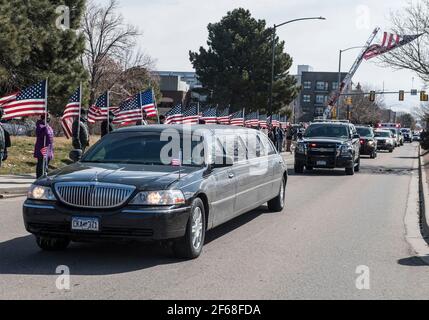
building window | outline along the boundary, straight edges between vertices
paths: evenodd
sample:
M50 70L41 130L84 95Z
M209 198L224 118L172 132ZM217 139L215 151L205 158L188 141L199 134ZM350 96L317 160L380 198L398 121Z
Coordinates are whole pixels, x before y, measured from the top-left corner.
M304 81L303 84L303 88L306 89L311 89L312 84L311 81Z
M333 82L332 85L332 89L334 90L338 90L339 86L338 87L338 82Z
M317 81L316 84L316 90L323 91L328 91L328 83L323 81Z
M327 96L323 95L316 95L316 104L325 104L323 103L327 102Z
M309 95L303 95L303 102L306 103L310 103L311 101L311 96Z
M318 108L315 108L315 115L318 116L322 116L324 112L324 108L320 107L316 107Z

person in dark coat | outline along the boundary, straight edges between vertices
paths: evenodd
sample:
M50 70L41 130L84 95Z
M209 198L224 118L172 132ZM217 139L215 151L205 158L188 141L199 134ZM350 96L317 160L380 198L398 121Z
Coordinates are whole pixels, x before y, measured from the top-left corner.
M84 153L86 148L89 146L89 130L87 122L86 114L86 110L81 110L81 115L80 119L75 119L72 126L72 144L74 149L77 150L82 150L82 153Z
M159 118L159 123L161 124L165 124L165 121L166 119L164 115L160 115Z
M101 126L101 137L103 137L114 130L112 123L113 123L114 115L112 111L109 111L109 121L106 119L102 121Z
M0 168L5 154L6 146L6 140L5 131L1 125L0 123ZM0 109L0 121L3 116L3 109Z
M280 154L283 150L283 144L285 136L285 133L281 125L279 126L281 127L276 128L276 147L279 153L280 151Z
M36 141L34 151L34 156L37 160L36 173L37 178L39 178L45 173L47 173L48 169L49 162L53 159L54 155L54 133L52 129L49 124L51 116L47 115L46 124L45 123L45 114L36 122Z

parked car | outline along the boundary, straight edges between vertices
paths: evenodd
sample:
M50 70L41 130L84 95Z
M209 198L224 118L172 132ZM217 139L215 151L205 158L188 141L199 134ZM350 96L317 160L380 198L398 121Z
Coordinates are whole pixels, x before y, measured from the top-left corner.
M401 146L401 139L399 133L399 129L395 128L388 128L386 129L391 131L394 144L394 148Z
M377 149L380 150L386 150L392 153L395 147L396 139L391 131L392 130L384 129L378 129L374 131L374 135L377 142Z
M369 155L371 159L375 159L377 156L377 142L375 138L373 129L371 127L367 126L356 126L356 129L360 137L360 155Z
M411 129L407 128L403 128L400 130L402 133L404 138L404 142L409 142L410 144L413 140Z
M416 132L414 132L413 135L413 141L421 141L421 138L420 133Z
M207 231L268 202L269 211L280 211L284 208L287 177L287 168L282 158L266 135L256 130L221 126L192 126L188 133L182 126L153 125L120 129L104 137L84 154L79 162L53 172L46 177L37 180L28 192L28 197L23 206L24 223L27 231L35 235L37 243L43 250L63 250L72 242L108 239L119 240L158 240L171 242L176 256L183 258L197 258L201 253ZM166 129L175 131L180 136L179 143L170 149L172 157L167 163L164 158L170 152L164 152L171 142L163 136ZM184 142L189 142L191 150L185 153ZM209 143L210 148L199 148L202 143Z
M302 138L298 143L295 153L295 172L299 173L303 173L304 167L308 170L313 170L313 168L327 168L331 169L338 168L345 168L346 175L352 175L360 170L360 137L356 130L355 126L347 122L322 121L313 123L307 128Z

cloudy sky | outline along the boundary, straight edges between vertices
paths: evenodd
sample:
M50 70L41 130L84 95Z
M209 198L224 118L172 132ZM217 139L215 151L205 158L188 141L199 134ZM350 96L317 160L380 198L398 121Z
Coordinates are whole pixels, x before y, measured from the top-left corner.
M327 21L304 21L278 28L278 34L286 43L286 50L293 58L294 64L290 73L295 73L298 64L309 64L317 71L338 71L338 50L363 45L375 27L380 26L383 31L389 31L389 17L391 12L396 12L408 4L408 0L379 0L375 1L341 0L183 0L119 0L122 13L127 21L139 27L143 34L139 41L142 48L157 61L157 70L180 71L192 71L188 54L189 50L196 50L207 42L207 23L219 21L228 11L238 7L249 9L254 17L266 20L269 25L277 24L295 18L313 16L325 16ZM372 62L364 62L355 76L354 80L381 90L383 86L387 90L410 90L414 79L414 88L421 89L422 83L412 72L404 70L396 71L389 68L383 68ZM396 95L386 97L387 106L395 110L407 110L419 104L417 97L406 97L406 102L399 102ZM343 71L350 68L360 50L352 50L343 54ZM105 4L108 0L94 0Z

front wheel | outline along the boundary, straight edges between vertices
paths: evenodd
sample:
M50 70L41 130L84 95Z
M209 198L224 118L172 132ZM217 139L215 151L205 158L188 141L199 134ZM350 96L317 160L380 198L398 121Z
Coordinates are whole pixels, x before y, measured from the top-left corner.
M346 175L348 175L353 176L355 173L355 168L354 163L351 168L346 168L345 171Z
M70 242L70 240L65 238L59 238L47 237L37 236L36 238L36 242L37 244L42 250L47 251L60 251L64 250L69 246Z
M204 205L201 199L197 198L193 202L191 208L191 212L189 220L187 224L186 233L184 237L176 241L173 245L173 249L174 253L177 258L188 259L194 259L200 256L204 244L206 227Z
M355 172L359 172L360 170L360 157L359 157L355 167Z
M285 190L286 182L284 178L283 177L280 188L279 193L276 197L268 202L268 209L273 212L279 212L283 210L285 203Z

